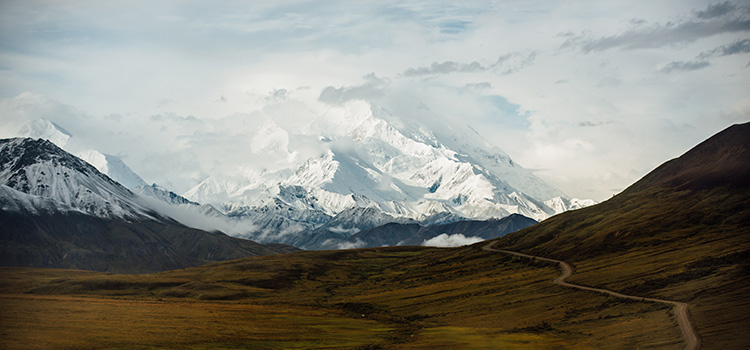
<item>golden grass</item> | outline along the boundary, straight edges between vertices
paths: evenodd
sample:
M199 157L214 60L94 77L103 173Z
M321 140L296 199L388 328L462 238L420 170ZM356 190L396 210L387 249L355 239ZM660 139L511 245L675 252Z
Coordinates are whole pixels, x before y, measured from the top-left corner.
M42 348L133 348L324 349L484 349L488 348L529 349L603 349L640 348L680 349L682 338L666 307L653 303L626 302L597 294L565 288L551 283L560 272L553 266L469 247L456 249L399 247L345 251L311 252L235 260L201 267L146 275L118 275L65 270L0 268L0 309L9 310L0 317L3 332L0 348L19 349Z
M206 302L198 301L167 301L127 299L122 300L97 297L4 295L1 300L4 306L2 348L11 349L77 348L201 348L219 346L223 348L307 348L313 345L322 348L349 348L382 341L382 336L392 330L371 320L347 317L339 313L311 308L288 306L268 306L239 303Z

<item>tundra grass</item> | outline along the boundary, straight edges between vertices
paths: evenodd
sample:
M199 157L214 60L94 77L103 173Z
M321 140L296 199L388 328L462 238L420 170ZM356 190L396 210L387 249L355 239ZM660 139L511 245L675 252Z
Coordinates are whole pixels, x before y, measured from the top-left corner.
M7 311L0 316L0 348L17 349L44 348L77 348L296 349L479 349L492 348L523 349L605 349L636 348L681 349L681 336L668 308L654 303L628 302L592 293L562 287L551 283L559 273L556 266L469 247L454 249L398 247L343 251L309 252L235 260L196 268L144 275L121 275L65 270L0 268L0 308Z

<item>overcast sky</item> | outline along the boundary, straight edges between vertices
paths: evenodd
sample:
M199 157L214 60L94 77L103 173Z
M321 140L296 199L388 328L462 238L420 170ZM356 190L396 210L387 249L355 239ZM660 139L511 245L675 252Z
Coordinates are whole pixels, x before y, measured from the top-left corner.
M603 200L620 191L659 164L674 157L727 126L750 120L750 4L745 2L670 1L383 1L1 1L0 6L0 112L6 129L21 119L39 116L56 121L100 151L119 155L148 182L160 182L180 192L190 187L190 181L170 180L163 168L188 174L196 182L215 164L255 161L252 157L229 152L243 140L240 116L264 115L291 129L315 116L327 91L348 87L352 97L379 103L415 103L469 124L522 165L571 196ZM203 143L222 143L206 153L195 149L199 132Z

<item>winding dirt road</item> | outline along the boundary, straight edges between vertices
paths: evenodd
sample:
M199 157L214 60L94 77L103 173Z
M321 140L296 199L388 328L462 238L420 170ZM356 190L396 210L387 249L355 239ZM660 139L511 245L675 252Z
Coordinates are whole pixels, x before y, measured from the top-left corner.
M628 295L605 289L584 286L566 282L565 279L571 276L574 270L571 265L563 261L547 258L506 250L491 248L497 242L492 242L482 247L483 250L497 252L533 259L551 262L559 264L562 270L561 275L554 280L554 283L563 286L583 290L596 292L622 298L668 304L673 306L673 311L676 318L686 344L685 350L698 350L701 346L694 328L688 317L688 304L683 302L673 301L654 298L650 298Z

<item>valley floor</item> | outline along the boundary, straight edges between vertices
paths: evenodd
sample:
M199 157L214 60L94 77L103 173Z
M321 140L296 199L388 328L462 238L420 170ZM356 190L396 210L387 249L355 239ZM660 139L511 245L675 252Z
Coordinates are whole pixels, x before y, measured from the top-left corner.
M531 349L683 349L683 339L668 306L621 299L563 287L552 282L560 273L554 264L485 251L478 246L453 249L402 247L341 251L309 252L229 261L196 268L144 275L119 275L68 270L0 268L0 327L2 331L0 347L10 349L66 348L141 349L177 348L196 349L218 348L235 349Z

